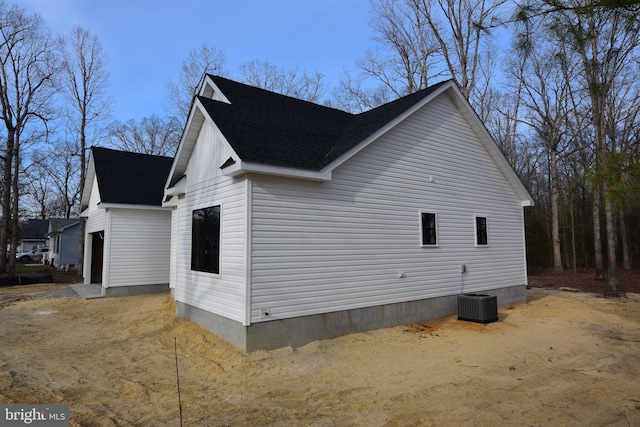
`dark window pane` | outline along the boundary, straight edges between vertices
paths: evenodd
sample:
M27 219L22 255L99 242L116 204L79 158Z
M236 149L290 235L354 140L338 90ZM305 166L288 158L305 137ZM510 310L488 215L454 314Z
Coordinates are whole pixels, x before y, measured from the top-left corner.
M192 211L192 247L191 268L192 270L216 273L219 273L220 245L220 205Z
M436 215L433 213L422 213L422 245L437 245L436 232Z
M476 229L477 245L486 245L488 244L487 221L486 217L476 217Z

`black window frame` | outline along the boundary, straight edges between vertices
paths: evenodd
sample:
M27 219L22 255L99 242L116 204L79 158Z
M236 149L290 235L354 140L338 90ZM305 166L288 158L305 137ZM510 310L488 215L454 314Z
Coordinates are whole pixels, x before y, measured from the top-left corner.
M426 247L430 247L437 246L438 244L437 217L437 213L431 212L421 211L420 214L421 238L421 246Z
M191 251L191 270L209 273L220 274L220 251L221 217L221 205L207 207L198 209L192 211L192 228Z
M476 215L474 220L475 226L476 246L489 246L488 231L488 219L486 216L482 216Z

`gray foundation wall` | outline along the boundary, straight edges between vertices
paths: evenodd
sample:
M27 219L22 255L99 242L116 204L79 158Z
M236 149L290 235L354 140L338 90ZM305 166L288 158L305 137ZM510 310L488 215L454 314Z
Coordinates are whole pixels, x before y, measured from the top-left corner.
M185 318L198 324L243 350L249 352L259 350L269 350L289 346L298 347L316 340L329 339L352 333L361 332L419 322L432 322L457 313L457 294L455 295L370 307L255 323L249 326L244 326L240 323L192 306L176 301L176 313L178 317ZM512 304L526 302L526 285L520 285L507 288L483 291L478 293L496 296L499 307L505 307Z
M127 286L113 287L103 288L105 297L114 297L131 296L147 294L167 292L169 291L169 284L158 284L154 285L143 285Z

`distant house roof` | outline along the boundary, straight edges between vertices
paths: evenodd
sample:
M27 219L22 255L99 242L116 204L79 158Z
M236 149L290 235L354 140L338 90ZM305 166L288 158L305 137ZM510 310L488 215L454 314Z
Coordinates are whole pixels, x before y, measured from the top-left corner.
M45 234L46 236L49 226L49 220L41 219L30 219L25 223L21 224L20 235L21 241L38 240L46 240Z
M121 151L99 147L92 147L91 151L95 175L98 181L98 186L102 203L109 203L160 206L163 198L164 186L172 164L172 158L166 157ZM83 206L85 201L83 195Z
M446 82L439 83L420 91L360 114L354 114L286 96L230 80L222 77L208 76L231 103L217 101L204 96L197 97L209 115L215 122L233 149L243 161L312 170L320 170L434 91Z
M65 230L78 224L80 220L76 219L52 218L50 221L50 225L48 229L47 237L50 237L54 235L62 233Z

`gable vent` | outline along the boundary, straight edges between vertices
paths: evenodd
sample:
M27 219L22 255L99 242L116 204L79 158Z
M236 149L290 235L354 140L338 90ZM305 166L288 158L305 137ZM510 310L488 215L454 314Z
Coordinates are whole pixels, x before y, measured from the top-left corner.
M220 169L223 169L232 165L236 163L236 161L231 157L230 156L220 167Z

